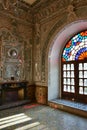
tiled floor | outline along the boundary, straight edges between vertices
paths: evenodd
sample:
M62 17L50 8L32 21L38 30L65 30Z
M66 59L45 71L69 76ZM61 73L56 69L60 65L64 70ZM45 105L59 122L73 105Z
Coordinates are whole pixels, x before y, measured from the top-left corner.
M23 106L21 106L4 110L0 111L0 130L87 130L87 119L85 118L80 117L75 115L70 114L66 112L61 111L57 109L51 108L47 106L41 105L37 105L31 108L27 107ZM8 120L7 118L8 116Z
M12 102L5 103L0 105L0 110L1 110L14 107L28 103L30 103L30 100L24 100L20 101Z

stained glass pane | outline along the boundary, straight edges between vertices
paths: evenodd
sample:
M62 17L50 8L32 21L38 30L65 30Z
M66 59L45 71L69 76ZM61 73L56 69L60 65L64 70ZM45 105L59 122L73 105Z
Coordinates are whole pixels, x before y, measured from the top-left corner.
M74 70L74 64L71 64L71 70Z
M70 84L70 79L67 79L67 84Z
M66 64L63 65L63 70L66 70Z
M71 79L71 85L74 85L74 79Z
M84 70L87 70L87 63L84 63Z
M71 77L74 77L74 71L71 71Z
M76 35L68 42L67 43L63 51L62 57L62 61L70 61L77 60L81 60L85 58L87 58L87 33L86 35L87 31L84 31Z
M84 71L84 78L87 78L87 71Z
M68 84L68 92L70 92L70 86Z
M84 94L87 95L87 87L85 87L84 90Z
M71 92L74 93L75 91L75 90L74 86L71 86Z
M66 82L66 78L64 78L64 84L66 84L67 80Z
M79 65L79 70L83 70L83 64L81 62Z
M83 86L83 79L79 79L79 86Z
M84 79L84 86L87 86L87 79Z
M67 77L70 77L70 71L67 71Z
M83 78L83 71L79 71L79 78Z
M66 71L63 72L63 77L66 77Z
M83 87L79 87L79 94L83 94Z
M70 64L67 64L67 70L70 70Z
M65 84L63 90L66 91L66 86Z

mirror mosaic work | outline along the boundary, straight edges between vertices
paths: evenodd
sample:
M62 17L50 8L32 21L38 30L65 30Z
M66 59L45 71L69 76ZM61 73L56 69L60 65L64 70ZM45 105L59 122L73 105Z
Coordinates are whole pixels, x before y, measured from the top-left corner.
M15 35L12 34L12 33L5 29L6 30L2 31L0 48L0 81L6 81L15 80L20 81L18 80L23 80L25 76L24 73L25 75L24 70L24 44L19 42L19 40L17 36L15 39Z

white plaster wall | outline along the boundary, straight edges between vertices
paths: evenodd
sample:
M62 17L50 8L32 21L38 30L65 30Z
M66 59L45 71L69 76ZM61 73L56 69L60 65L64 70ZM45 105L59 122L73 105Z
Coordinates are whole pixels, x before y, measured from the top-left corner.
M73 36L79 32L83 30L86 30L87 28L87 21L85 20L80 20L75 22L74 22L68 25L64 28L57 34L53 40L53 41L50 46L49 50L48 59L48 100L50 100L61 97L61 58L62 50L67 41Z

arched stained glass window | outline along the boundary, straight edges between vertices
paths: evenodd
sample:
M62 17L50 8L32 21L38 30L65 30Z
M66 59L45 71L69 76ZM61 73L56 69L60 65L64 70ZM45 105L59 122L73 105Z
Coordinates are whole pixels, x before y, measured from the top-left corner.
M87 103L87 31L82 31L84 32L79 33L72 38L71 39L65 46L65 48L63 50L62 57L61 55L62 69L62 77L61 75L62 79L61 78L62 82L61 81L62 88L62 98L66 98L71 100L75 99L74 100L78 101L85 102Z
M85 58L87 58L87 31L83 31L85 32L82 32L74 36L66 45L63 51L62 57L62 61L68 61L81 60Z

